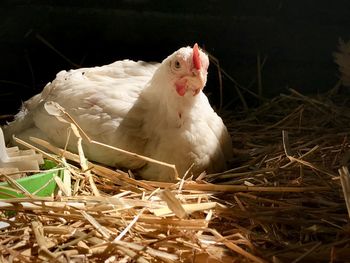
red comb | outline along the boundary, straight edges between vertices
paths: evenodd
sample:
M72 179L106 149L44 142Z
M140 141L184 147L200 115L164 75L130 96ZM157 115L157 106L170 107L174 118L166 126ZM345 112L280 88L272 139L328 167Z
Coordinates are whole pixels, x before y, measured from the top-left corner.
M199 55L199 50L198 45L196 42L193 47L193 62L194 66L198 71L201 67L201 63Z

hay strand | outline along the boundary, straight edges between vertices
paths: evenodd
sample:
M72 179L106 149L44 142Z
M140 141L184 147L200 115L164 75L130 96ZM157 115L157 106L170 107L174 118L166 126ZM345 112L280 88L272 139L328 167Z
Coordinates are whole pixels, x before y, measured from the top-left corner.
M277 97L256 109L229 114L226 123L233 139L235 155L231 168L223 173L203 174L194 181L190 169L182 180L172 183L137 180L133 178L137 171L113 170L86 160L82 148L77 155L39 139L30 139L48 151L39 150L29 143L17 140L21 144L38 151L55 162L64 175L63 179L57 179L58 191L51 197L38 197L35 193L22 198L9 197L0 201L0 259L5 262L38 262L42 261L63 262L156 262L345 262L350 257L349 220L349 177L348 166L350 147L347 130L350 122L350 114L347 110L348 101L336 92L311 98L292 90L290 94ZM65 114L60 117L72 124L72 136L75 132L85 141L85 135ZM9 185L18 192L24 192L15 182Z

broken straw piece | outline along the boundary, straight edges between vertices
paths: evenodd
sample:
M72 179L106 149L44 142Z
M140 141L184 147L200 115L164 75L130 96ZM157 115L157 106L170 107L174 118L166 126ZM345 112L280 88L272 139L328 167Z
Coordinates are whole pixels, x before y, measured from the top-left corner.
M2 129L0 127L0 168L16 168L21 171L26 170L39 170L39 164L43 164L44 162L41 154L37 154L33 149L27 150L20 150L16 147L6 148L5 142Z

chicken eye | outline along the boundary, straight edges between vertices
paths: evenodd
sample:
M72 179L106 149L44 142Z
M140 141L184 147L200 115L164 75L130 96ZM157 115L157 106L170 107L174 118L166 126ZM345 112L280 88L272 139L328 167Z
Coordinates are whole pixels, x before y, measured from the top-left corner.
M174 65L176 69L180 69L181 67L181 65L179 61L177 59L174 64Z

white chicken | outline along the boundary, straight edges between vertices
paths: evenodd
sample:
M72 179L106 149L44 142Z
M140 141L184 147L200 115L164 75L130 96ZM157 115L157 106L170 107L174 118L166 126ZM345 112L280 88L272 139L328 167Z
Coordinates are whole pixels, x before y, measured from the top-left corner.
M206 96L202 91L206 83L209 63L208 56L195 44L193 48L189 47L181 48L165 59L161 64L124 60L100 67L88 68L59 72L54 80L46 85L42 92L24 103L20 112L16 115L15 120L3 128L8 139L13 135L26 140L31 136L45 139L63 148L67 140L67 124L59 121L48 114L44 107L45 102L54 101L61 105L75 120L84 131L94 140L175 165L181 177L192 166L193 175L197 175L205 170L210 173L225 169L227 160L232 156L231 139L222 120L211 107ZM83 147L88 159L114 167L122 167L136 170L142 178L151 180L168 181L172 178L165 167L84 142ZM67 148L76 152L76 144L71 137Z

